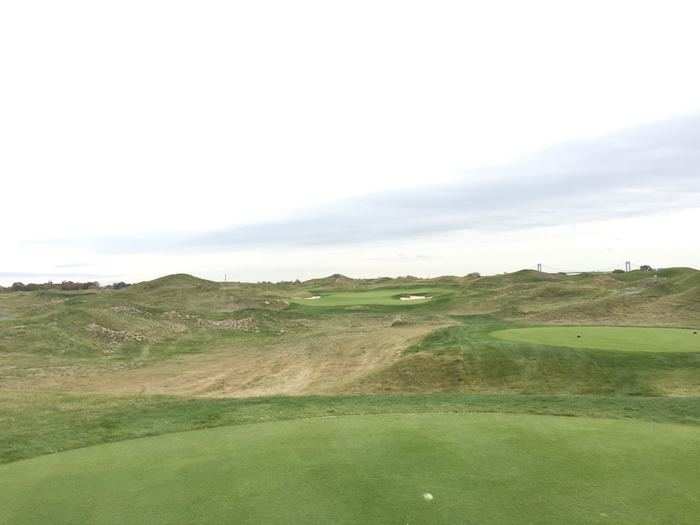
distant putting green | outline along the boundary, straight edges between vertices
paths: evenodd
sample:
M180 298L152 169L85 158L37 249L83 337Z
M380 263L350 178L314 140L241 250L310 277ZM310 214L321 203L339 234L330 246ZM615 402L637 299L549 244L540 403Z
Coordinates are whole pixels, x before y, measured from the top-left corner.
M267 423L172 434L69 451L0 466L0 523L26 524L199 523L412 523L468 523L491 524L514 523L697 523L700 516L700 429L692 426L612 420L525 415L471 414L426 414L420 415L352 416Z
M378 290L360 291L328 292L329 293L310 293L307 297L293 299L298 304L313 306L350 306L373 305L407 305L424 303L431 300L440 291L428 289L376 289Z
M553 346L567 346L565 347L640 352L700 352L700 330L664 328L614 327L583 327L537 327L501 330L491 333L495 337L505 340Z

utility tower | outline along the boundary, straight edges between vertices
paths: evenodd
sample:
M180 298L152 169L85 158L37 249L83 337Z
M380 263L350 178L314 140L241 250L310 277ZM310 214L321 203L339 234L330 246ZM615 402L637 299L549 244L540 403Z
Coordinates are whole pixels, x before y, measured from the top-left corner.
M625 270L626 272L630 272L631 270L631 263L630 261L626 261L625 264Z
M542 265L543 264L539 263L538 262L537 269L538 272L542 272Z

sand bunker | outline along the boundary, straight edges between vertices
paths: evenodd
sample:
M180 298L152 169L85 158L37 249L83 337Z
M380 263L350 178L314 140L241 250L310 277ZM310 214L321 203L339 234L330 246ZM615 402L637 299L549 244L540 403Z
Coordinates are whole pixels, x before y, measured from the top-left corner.
M305 298L307 300L317 300L321 298L321 296L314 296Z
M419 300L429 299L433 298L429 296L415 295L410 295L408 296L404 296L400 297L401 302L402 301L410 301Z

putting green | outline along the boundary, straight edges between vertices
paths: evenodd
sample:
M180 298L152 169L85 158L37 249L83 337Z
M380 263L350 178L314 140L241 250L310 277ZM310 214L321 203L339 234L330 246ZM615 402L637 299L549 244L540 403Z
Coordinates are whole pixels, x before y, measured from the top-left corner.
M377 289L379 290L318 293L318 294L310 293L307 297L294 299L293 302L300 304L311 306L348 306L371 305L407 305L424 303L431 300L434 294L440 293L434 290L426 289ZM408 298L413 296L413 299L407 300L401 297ZM313 300L312 297L318 297Z
M567 347L640 352L700 352L700 331L696 335L694 330L666 328L614 327L538 327L502 330L490 334L497 338L512 341Z
M172 434L81 449L0 466L0 523L102 524L123 523L414 523L617 523L697 523L700 518L700 428L690 426L611 420L525 415L473 414L426 414L420 415L352 416L267 423Z

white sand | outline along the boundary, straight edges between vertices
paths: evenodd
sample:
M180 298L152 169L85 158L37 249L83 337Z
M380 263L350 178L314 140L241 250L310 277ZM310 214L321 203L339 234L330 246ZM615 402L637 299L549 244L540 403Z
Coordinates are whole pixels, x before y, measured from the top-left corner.
M405 301L410 301L427 299L431 299L433 297L414 295L409 295L411 296L404 297L400 297L400 300Z

